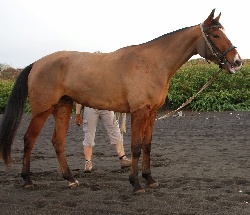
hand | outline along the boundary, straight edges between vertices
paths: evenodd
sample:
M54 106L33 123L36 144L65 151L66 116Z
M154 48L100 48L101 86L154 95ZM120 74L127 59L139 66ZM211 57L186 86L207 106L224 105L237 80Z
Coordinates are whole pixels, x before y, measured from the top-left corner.
M80 126L82 123L82 118L80 114L76 114L75 121L76 125Z

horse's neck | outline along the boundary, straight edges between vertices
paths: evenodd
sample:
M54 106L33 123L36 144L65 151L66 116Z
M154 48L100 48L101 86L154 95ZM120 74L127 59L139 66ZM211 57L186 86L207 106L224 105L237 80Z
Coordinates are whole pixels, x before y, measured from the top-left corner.
M186 62L194 55L197 54L196 46L195 44L197 40L201 34L200 31L199 26L195 26L193 27L187 28L176 31L158 38L143 45L148 45L147 50L149 50L151 56L161 62L162 67L164 67L173 74Z

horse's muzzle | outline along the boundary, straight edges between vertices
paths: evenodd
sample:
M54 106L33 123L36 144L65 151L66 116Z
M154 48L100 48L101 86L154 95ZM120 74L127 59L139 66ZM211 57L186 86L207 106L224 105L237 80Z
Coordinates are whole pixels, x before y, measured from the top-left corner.
M219 64L220 68L222 68L229 73L232 74L237 73L235 72L241 69L243 64L242 60L238 59L237 59L232 63L231 63L226 59L224 59L222 63Z

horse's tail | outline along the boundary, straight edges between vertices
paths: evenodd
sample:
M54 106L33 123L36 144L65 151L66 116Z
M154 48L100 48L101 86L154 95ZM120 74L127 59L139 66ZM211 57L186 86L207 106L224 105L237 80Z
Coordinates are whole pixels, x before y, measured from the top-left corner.
M17 78L11 93L8 99L7 105L5 108L5 110L0 127L0 156L4 161L6 165L10 165L12 161L11 156L11 147L17 130L21 120L26 102L28 95L28 76L32 68L33 64L31 64L24 69Z

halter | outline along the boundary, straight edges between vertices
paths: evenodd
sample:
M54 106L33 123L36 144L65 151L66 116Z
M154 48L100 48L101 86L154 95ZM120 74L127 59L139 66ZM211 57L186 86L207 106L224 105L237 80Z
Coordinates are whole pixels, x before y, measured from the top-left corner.
M227 59L225 58L226 54L232 50L233 49L237 47L233 46L232 46L227 49L223 53L216 47L215 46L211 40L208 35L207 30L212 28L216 28L220 29L222 27L219 25L215 25L205 28L203 27L204 23L201 23L200 26L203 37L206 43L213 55L217 57L219 59L220 63L220 64L224 64L224 63ZM222 53L220 57L219 53L215 50L217 50L221 53Z

